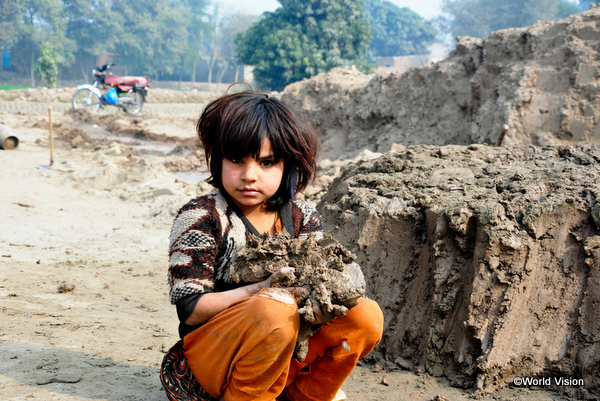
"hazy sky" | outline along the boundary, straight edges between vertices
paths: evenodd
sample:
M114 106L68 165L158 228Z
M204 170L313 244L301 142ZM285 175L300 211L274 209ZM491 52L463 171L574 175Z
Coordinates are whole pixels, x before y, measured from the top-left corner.
M281 5L275 0L248 0L244 1L238 0L216 0L226 8L234 10L242 11L247 13L259 15L266 11L273 11ZM408 7L426 19L430 19L439 15L441 11L440 9L442 0L422 0L418 1L412 0L388 0L392 3L400 7Z

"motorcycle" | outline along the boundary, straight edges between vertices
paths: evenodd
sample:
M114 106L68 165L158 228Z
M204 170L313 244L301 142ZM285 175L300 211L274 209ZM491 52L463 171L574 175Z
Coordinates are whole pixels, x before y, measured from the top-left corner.
M72 99L72 107L76 109L79 108L84 108L92 112L96 112L102 107L109 105L114 105L120 108L128 114L135 115L141 111L150 86L150 78L145 76L131 76L121 77L114 75L111 71L111 67L115 65L114 63L109 63L102 66L98 66L93 70L94 82L92 85L88 84L77 85L77 90Z

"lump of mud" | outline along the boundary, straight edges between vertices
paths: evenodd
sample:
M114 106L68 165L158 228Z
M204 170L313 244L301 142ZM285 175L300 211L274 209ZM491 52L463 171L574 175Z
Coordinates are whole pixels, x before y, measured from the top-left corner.
M68 109L65 113L66 115L70 115L73 120L79 122L89 124L95 124L104 126L116 120L119 117L115 115L97 114L92 114L87 109Z
M294 271L284 276L278 277L272 282L273 287L288 289L295 295L303 322L298 338L295 355L298 360L303 361L308 350L308 338L312 333L311 328L315 322L313 305L317 304L325 316L325 320L329 321L336 317L344 316L350 308L356 305L365 291L365 281L361 269L355 262L355 256L330 235L326 234L321 238L311 235L305 238L293 239L284 231L272 236L267 234L259 236L250 235L246 245L239 253L230 270L230 276L235 283L252 283L262 281L282 267L295 267ZM269 289L266 291L277 291L277 289Z

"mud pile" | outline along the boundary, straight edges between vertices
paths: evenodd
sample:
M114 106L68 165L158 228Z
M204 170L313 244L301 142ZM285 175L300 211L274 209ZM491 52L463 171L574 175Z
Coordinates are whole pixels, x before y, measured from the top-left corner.
M437 376L447 376L455 386L472 387L488 392L511 383L514 377L543 376L583 378L586 386L568 389L600 393L600 319L598 313L600 298L600 183L600 145L546 147L524 146L507 149L480 145L439 147L421 144L405 151L388 153L376 160L359 163L343 171L319 204L327 230L355 254L367 280L367 295L376 299L384 311L386 326L380 349L386 360L407 368L426 371Z
M501 30L493 33L483 40L465 37L459 39L455 50L444 60L435 64L411 69L405 72L383 75L363 75L355 69L336 69L286 87L282 98L307 114L316 124L322 135L326 157L333 158L354 156L364 148L380 152L389 151L393 142L407 145L422 144L436 145L484 143L495 144L503 123L511 126L505 141L507 145L530 144L542 145L581 142L594 142L600 140L600 76L599 71L600 9L597 8L559 21L539 23L531 27Z
M303 321L294 355L298 360L303 361L308 351L308 337L312 334L311 327L316 323L312 305L318 304L326 320L329 321L336 317L344 316L350 308L356 305L359 299L365 292L365 281L359 266L354 262L355 256L337 242L334 238L327 234L318 240L314 235L306 238L291 239L287 232L280 232L273 236L263 235L259 237L251 235L246 245L238 254L230 269L230 276L235 283L252 283L262 281L281 268L286 267L295 267L294 271L274 279L271 284L276 288L265 291L282 291L278 288L289 288L295 295Z

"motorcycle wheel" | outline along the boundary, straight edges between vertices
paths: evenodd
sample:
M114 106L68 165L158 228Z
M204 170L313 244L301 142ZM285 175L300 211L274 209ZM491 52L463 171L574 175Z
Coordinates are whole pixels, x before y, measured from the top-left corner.
M72 99L72 107L76 109L81 108L86 109L91 112L97 112L101 105L101 99L92 91L88 89L79 89L74 95Z
M119 99L125 112L129 114L134 115L138 114L141 110L144 102L144 96L141 92L132 90L127 93L124 97Z

